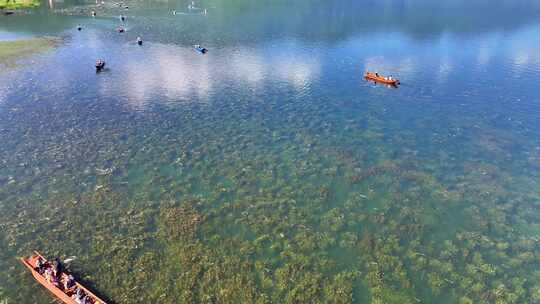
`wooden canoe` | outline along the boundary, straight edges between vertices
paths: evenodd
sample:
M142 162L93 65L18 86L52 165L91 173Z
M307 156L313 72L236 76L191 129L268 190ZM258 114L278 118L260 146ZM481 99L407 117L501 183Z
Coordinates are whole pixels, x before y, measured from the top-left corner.
M34 250L34 255L29 258L20 258L21 262L30 270L35 280L49 290L53 295L59 299L64 303L69 304L77 304L75 300L70 297L66 292L52 283L46 280L45 276L36 271L36 265L38 258L40 258L47 263L52 264L38 252ZM84 294L90 297L90 302L94 304L108 304L79 283L75 281L75 286L82 290ZM64 271L61 275L61 281L66 280L68 276Z
M367 71L364 75L364 77L366 80L370 80L386 84L396 86L400 84L399 80L397 79L390 79L387 77L382 76L376 73L368 72Z

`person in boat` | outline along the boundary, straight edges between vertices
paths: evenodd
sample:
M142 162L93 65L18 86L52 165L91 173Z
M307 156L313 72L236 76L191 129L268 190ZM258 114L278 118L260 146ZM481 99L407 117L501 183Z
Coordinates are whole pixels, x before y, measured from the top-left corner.
M141 37L137 37L137 43L138 45L142 45L143 41L142 41Z
M53 270L52 267L48 267L45 271L44 276L47 282L51 283L56 286L59 287L59 283L58 279L55 275Z
M375 76L379 77L379 74L377 73L375 73Z
M96 17L96 12L94 11L91 12L92 17Z
M197 44L196 46L195 44L195 49L203 54L205 54L208 50L206 48L202 47L201 46Z
M172 13L174 15L178 14L177 13L176 10L173 10Z
M51 283L57 287L60 288L61 286L61 284L59 278L53 275L51 278Z
M76 303L81 304L85 296L84 292L79 288L77 287L76 291L75 292L72 296L72 299L74 299Z
M98 59L96 62L95 66L97 71L101 71L104 67L105 65L105 61L101 59Z
M64 282L64 290L67 291L71 289L76 286L74 277L73 277L70 273Z
M80 298L77 296L76 295L74 299L77 304L82 304L83 302L83 298Z
M125 21L125 17L122 15L120 15L120 18L123 23Z
M52 268L49 267L45 269L44 274L43 274L46 280L46 281L51 282L52 280L53 275L54 277Z
M64 269L63 265L58 257L56 257L53 263L53 271L56 278L60 278L61 275L64 270Z
M44 274L45 266L45 264L42 258L41 257L37 257L39 258L36 261L36 267L34 268L38 273L43 274Z

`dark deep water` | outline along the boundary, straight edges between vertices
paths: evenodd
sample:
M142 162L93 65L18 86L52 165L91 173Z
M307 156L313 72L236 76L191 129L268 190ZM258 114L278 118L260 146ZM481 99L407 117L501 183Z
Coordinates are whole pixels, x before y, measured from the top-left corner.
M38 249L48 256L77 257L69 268L95 291L116 303L540 303L540 94L540 1L273 1L211 1L195 2L196 9L188 9L189 2L129 2L129 11L107 2L100 8L80 2L46 3L29 15L0 16L0 40L44 35L62 38L56 49L25 59L21 68L0 70L0 303L51 303L51 298L15 259ZM402 85L396 90L362 80L365 69L401 78ZM126 34L115 33L120 14L127 15ZM96 73L93 66L97 57L107 60L107 71ZM210 50L205 56L193 51L193 44L201 44ZM136 36L144 38L143 47L135 44ZM93 8L99 13L95 19L88 16Z

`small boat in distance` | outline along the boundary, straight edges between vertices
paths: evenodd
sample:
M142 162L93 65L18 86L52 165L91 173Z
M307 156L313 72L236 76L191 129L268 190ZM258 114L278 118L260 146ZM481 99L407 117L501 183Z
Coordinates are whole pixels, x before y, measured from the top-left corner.
M400 84L400 81L390 76L388 77L382 76L377 73L370 72L366 72L363 77L367 80L370 80L381 83L389 85L396 86Z
M118 33L124 33L125 31L126 30L122 27L118 27L117 30Z
M96 71L98 72L102 70L105 66L105 64L106 64L104 60L100 59L98 59L95 64Z
M209 51L206 48L202 47L199 45L195 45L195 50L203 54L207 53Z
M75 304L79 303L74 299L78 296L83 297L92 304L106 304L106 302L101 299L76 281L71 281L73 286L65 290L65 282L70 279L70 275L64 272L58 274L59 279L56 285L47 279L45 275L41 274L39 270L44 268L53 267L52 263L45 258L38 252L34 250L34 255L28 258L20 258L20 260L31 272L35 280L46 288L60 300L64 303L69 304Z

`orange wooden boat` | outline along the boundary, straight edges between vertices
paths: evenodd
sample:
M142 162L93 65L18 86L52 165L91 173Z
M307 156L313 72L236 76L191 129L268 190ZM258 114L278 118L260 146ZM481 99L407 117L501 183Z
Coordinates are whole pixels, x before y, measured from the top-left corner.
M366 72L363 77L367 80L371 80L377 82L379 82L385 84L396 86L400 84L400 81L391 77L386 77L382 76L377 73L370 72Z
M35 280L45 287L60 300L67 304L78 304L71 296L77 288L83 291L83 294L89 298L91 304L106 304L106 302L102 300L97 296L83 286L79 283L75 281L75 286L67 290L63 290L63 288L55 285L47 280L44 275L40 274L37 270L37 261L40 257L45 263L43 264L51 266L52 264L38 252L34 250L34 255L29 258L20 258L21 262L30 270ZM68 278L68 274L64 272L60 276L60 282L64 282ZM58 284L61 286L64 284Z

